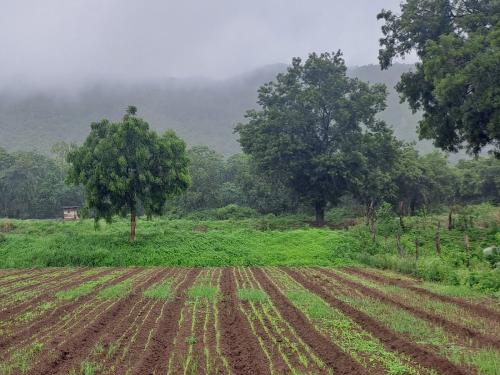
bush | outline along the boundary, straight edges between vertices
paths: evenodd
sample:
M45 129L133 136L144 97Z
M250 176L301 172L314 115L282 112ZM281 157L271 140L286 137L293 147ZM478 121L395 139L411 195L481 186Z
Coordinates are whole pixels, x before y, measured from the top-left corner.
M219 220L237 219L250 218L255 217L258 215L257 211L251 208L246 207L242 207L235 204L232 204L219 208L215 210L215 218Z
M453 271L451 267L447 264L440 258L436 257L428 257L419 259L416 263L416 274L423 279L429 281L435 281L439 282L446 281L450 280Z
M466 283L471 287L480 290L496 292L500 290L500 267L490 271L475 271L470 273Z

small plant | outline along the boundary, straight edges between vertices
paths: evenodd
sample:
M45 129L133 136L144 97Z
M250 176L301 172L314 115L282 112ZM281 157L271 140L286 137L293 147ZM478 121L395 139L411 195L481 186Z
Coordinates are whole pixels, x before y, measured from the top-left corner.
M197 341L196 337L192 336L190 336L186 338L186 343L189 345L193 345L197 343Z
M258 302L264 302L268 300L268 295L263 291L258 289L246 288L241 288L243 289L238 289L238 298L245 301Z
M148 298L161 299L167 299L171 298L172 290L171 292L172 280L168 279L156 284L144 291L144 296Z
M97 295L98 298L105 299L116 299L125 297L130 294L132 290L131 286L132 284L131 280L126 280L122 282L104 289L100 291Z
M209 300L215 300L218 296L219 292L218 288L205 285L196 285L189 289L187 293L189 298L192 299L197 299L199 298Z

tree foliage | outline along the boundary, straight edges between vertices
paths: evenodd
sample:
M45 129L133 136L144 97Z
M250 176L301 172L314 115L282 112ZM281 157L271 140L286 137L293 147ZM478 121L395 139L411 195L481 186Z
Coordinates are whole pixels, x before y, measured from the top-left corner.
M387 69L396 56L403 57L413 52L417 54L420 60L414 71L403 74L400 81L396 87L402 99L407 101L413 111L423 110L423 117L419 124L419 132L421 137L434 140L435 145L447 151L456 151L464 146L469 152L477 154L487 145L493 146L494 150L500 157L500 0L407 0L401 4L401 15L397 15L384 9L377 17L385 21L382 30L384 36L380 41L379 61L382 68Z
M87 207L93 211L96 221L103 218L110 222L114 214L131 213L131 240L135 239L135 219L138 209L142 208L147 215L161 214L167 199L184 191L188 188L190 180L188 172L188 159L184 141L177 137L173 131L168 131L160 136L149 128L148 123L135 115L136 107L130 107L120 123L112 123L106 120L91 124L91 132L82 146L68 153L67 159L71 166L68 177L68 182L84 185Z
M33 152L20 152L8 153L0 147L0 217L27 218L53 218L62 216L62 205L80 205L83 201L83 192L77 187L69 187L64 184L65 169L56 161L46 156Z
M376 119L376 114L385 108L386 88L382 85L371 85L346 76L346 68L341 52L333 53L313 54L304 62L299 58L295 58L286 73L277 75L276 80L261 87L259 91L258 103L263 109L247 111L247 123L238 125L236 129L244 152L252 156L261 170L279 176L306 202L315 206L317 224L322 225L324 221L324 209L328 203L336 203L345 192L358 190L364 175L370 172L366 144L367 138L388 132L384 123Z

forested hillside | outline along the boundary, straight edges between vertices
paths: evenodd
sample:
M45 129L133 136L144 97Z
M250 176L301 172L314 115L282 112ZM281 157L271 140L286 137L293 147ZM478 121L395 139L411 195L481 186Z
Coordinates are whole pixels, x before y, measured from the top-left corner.
M89 123L105 118L112 120L119 119L127 105L133 103L141 109L141 113L156 130L173 129L191 145L204 144L226 155L237 153L240 149L233 131L235 123L241 121L246 110L255 107L257 89L264 83L273 79L277 73L286 70L285 64L274 64L226 80L190 79L172 79L148 83L135 84L103 83L90 85L76 92L15 93L0 90L0 146L10 150L36 150L47 153L55 142L60 141L81 143L89 131ZM389 90L388 107L381 117L394 127L397 136L406 140L416 140L417 116L412 115L406 103L400 104L398 96L394 88L402 72L409 70L411 65L398 64L383 72L375 65L351 68L349 74L366 81L385 83ZM417 148L424 152L431 149L429 142L420 142Z

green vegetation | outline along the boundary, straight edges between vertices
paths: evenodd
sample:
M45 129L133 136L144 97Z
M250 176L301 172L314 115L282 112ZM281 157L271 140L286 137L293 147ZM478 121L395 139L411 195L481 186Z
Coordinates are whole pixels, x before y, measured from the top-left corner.
M219 290L218 288L207 285L202 284L198 284L190 288L187 292L188 297L193 300L202 299L206 300L211 301L215 300L218 296L219 294Z
M402 57L415 52L420 61L414 71L403 74L396 88L409 105L413 111L423 110L423 117L419 124L421 136L434 140L435 144L443 149L453 151L465 145L468 151L476 153L489 144L500 157L500 109L497 99L499 95L500 77L498 63L500 56L500 23L498 15L500 11L500 3L496 0L467 1L457 0L407 0L402 2L400 15L384 9L377 17L386 21L381 30L385 36L380 41L379 60L382 68L387 68L395 57Z
M130 213L130 240L135 241L136 216L140 206L149 217L154 214L160 215L167 199L186 190L190 182L187 167L189 161L186 154L186 143L169 130L160 136L149 128L149 124L137 116L135 107L130 105L121 122L112 123L105 119L91 125L91 132L82 146L70 151L66 159L70 165L67 180L72 183L84 186L86 203L86 209L91 210L96 223L102 218L110 224L113 215Z
M106 288L98 292L97 297L103 299L116 299L125 297L129 295L132 291L132 280L128 279L121 282Z
M28 346L18 350L15 350L7 361L0 363L0 375L8 375L16 373L26 374L29 373L31 361L41 352L43 348L43 344L38 342L33 342Z
M263 291L259 289L247 288L240 288L242 289L238 289L237 294L239 299L246 301L257 302L264 302L268 300L268 295Z
M377 119L376 115L384 109L387 93L384 85L373 85L347 77L345 63L341 52L334 53L310 54L307 60L303 61L299 58L294 58L286 73L278 75L275 80L259 88L258 103L263 110L249 110L246 115L248 122L240 124L236 127L243 150L255 160L261 173L279 175L284 182L305 203L315 208L317 226L323 226L326 204L337 203L340 197L348 192L354 195L365 185L376 179L381 187L370 185L372 189L380 189L389 182L397 151L400 146L385 123Z
M365 331L348 317L336 309L327 304L322 298L304 288L290 279L290 278L279 271L272 273L272 277L279 281L287 297L296 307L304 312L313 322L319 331L330 337L333 341L354 358L369 367L383 366L388 374L409 374L416 373L416 370L404 363L403 356L398 356L391 352L386 350L382 344L375 338Z
M473 350L470 348L464 347L460 341L454 341L453 335L448 335L441 327L433 325L429 322L419 318L405 311L383 303L380 301L369 297L365 295L361 296L340 295L336 294L337 297L383 323L396 332L410 336L416 342L422 345L437 349L441 355L458 364L473 366L478 370L479 374L492 375L496 375L500 364L500 353L492 349L479 349ZM446 312L443 313L442 316L446 316Z
M161 299L167 299L171 298L172 293L171 288L173 281L172 279L168 279L154 285L147 289L143 292L144 296L148 298Z
M259 216L249 219L217 220L200 221L192 220L140 219L140 235L134 244L127 241L128 222L119 218L113 226L102 222L96 231L91 220L75 222L47 221L8 221L13 229L5 234L6 240L0 244L0 267L103 266L334 266L361 264L405 273L430 281L443 282L442 292L466 296L474 293L471 289L493 293L500 290L498 259L484 256L483 248L500 245L497 219L498 209L488 205L479 205L456 211L452 215L453 229L447 230L448 215L423 215L403 218L405 229L400 228L399 219L391 210L381 209L376 211L376 231L362 223L345 230L336 230L309 227L308 218L301 215L276 217L272 216ZM336 221L332 225L342 227L345 222L353 221L341 210L327 213L326 217ZM60 294L75 295L87 292L94 284L90 282ZM436 249L436 234L439 230L440 254ZM468 248L463 240L466 234L469 240ZM418 238L418 260L416 249Z
M268 217L235 221L215 221L167 220L163 219L145 220L140 219L140 235L134 243L127 241L128 224L126 220L119 219L113 226L102 222L99 229L95 231L92 220L83 220L79 222L44 221L10 221L16 228L7 234L7 241L0 245L0 268L15 267L85 266L192 266L269 265L318 265L353 264L335 250L344 240L345 233L325 229L313 229L299 219L293 217L273 219ZM196 230L201 225L205 231ZM291 226L299 229L285 230ZM268 230L261 229L276 228Z
M56 295L57 298L65 300L70 300L85 295L90 294L96 286L101 285L114 278L117 275L112 274L106 275L101 277L96 280L87 281L77 287L57 292Z

